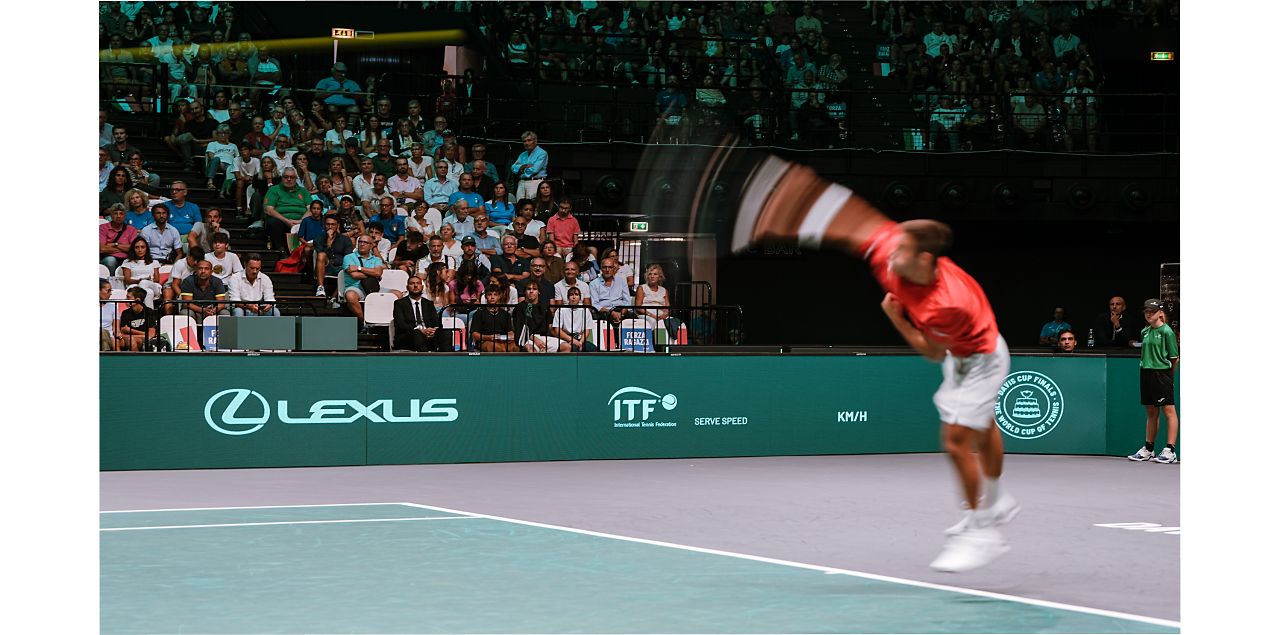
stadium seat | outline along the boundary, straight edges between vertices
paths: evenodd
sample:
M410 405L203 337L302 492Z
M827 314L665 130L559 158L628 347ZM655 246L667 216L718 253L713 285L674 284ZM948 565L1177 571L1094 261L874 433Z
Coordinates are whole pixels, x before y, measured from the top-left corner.
M398 291L403 294L407 292L408 273L397 269L385 268L380 281L380 292L385 292L393 290Z
M203 330L203 338L202 345L204 350L209 351L217 350L217 336L218 316L205 316L202 322Z
M99 279L111 279L112 275L109 269L104 265L100 263L99 266Z
M465 323L459 318L454 316L441 316L442 328L453 330L452 339L454 351L459 351L466 350L465 344L467 341L467 331Z
M159 318L159 332L161 336L168 336L172 346L172 350L176 352L197 352L202 350L198 335L198 330L195 322L190 316L181 316L166 315Z
M366 325L388 327L389 347L393 318L393 307L397 298L394 294L378 292L367 295L364 301L364 312Z
M167 282L171 274L173 267L174 266L166 264L159 267L156 272L156 277L155 281L162 286Z

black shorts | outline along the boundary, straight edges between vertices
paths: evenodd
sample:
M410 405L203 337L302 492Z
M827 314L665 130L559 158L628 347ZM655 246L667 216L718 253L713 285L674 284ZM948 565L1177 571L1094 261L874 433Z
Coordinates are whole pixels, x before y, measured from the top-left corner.
M1170 406L1175 405L1174 398L1174 378L1173 369L1150 369L1142 368L1140 372L1140 397L1142 405L1163 406Z

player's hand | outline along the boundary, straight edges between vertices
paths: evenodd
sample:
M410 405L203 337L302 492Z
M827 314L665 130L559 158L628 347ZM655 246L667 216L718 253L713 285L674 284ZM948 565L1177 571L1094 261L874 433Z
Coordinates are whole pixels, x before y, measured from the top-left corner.
M881 306L884 311L890 318L901 317L903 310L901 302L893 293L887 293L882 301Z

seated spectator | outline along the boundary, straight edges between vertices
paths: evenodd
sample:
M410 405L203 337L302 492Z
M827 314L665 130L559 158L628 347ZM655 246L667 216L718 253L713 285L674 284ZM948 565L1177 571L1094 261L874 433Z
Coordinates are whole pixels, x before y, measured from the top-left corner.
M293 130L287 118L287 113L282 106L277 105L271 108L269 117L265 120L263 133L278 141L282 136L288 140L288 145L292 146Z
M622 261L618 248L612 247L608 247L602 253L600 259L601 263L610 258L614 259L618 265L617 276L626 283L628 290L634 289L636 284L634 268L629 264Z
M367 326L364 326L364 315L362 303L367 294L364 284L369 284L371 288L380 282L385 266L384 261L373 254L374 240L372 236L361 236L356 242L357 252L347 254L344 258L339 287L339 294L345 298L347 309L356 317L361 326L361 333L367 333Z
M939 103L931 115L929 125L930 131L929 150L935 149L936 140L940 138L946 140L947 149L952 152L961 150L960 139L961 124L965 117L967 111L964 107L956 105L950 95L942 95L939 99Z
M802 15L796 18L794 22L794 32L798 35L810 33L815 33L820 35L822 31L822 23L817 17L813 15L813 8L812 4L806 3L802 9Z
M558 206L558 200L549 181L544 181L537 187L535 198L529 201L532 205L532 214L529 218L536 220L546 221L557 212ZM530 199L520 199L517 202L518 215L520 213L521 201Z
M546 261L540 256L535 254L530 260L530 276L527 283L536 283L540 292L540 296L539 303L545 307L549 307L555 296L555 283L546 278ZM527 284L520 287L519 291L524 291Z
M681 89L678 76L672 75L667 78L667 86L659 92L655 100L657 117L657 123L654 134L654 138L662 142L683 142L687 133L684 115L689 103L688 98ZM516 194L523 197L523 191Z
M1127 304L1124 298L1120 296L1116 296L1109 299L1109 311L1101 314L1092 322L1096 338L1096 346L1103 347L1128 347L1141 342L1144 319L1138 314L1127 312Z
M598 319L605 320L616 326L620 323L624 316L624 309L618 307L627 307L633 304L632 298L627 283L616 276L620 268L619 262L612 258L603 258L601 268L601 276L589 284L592 302ZM568 269L566 265L566 278L568 275Z
M213 235L212 241L214 249L206 254L205 259L213 264L213 274L225 283L234 275L244 269L238 255L229 251L230 236L224 232L218 232Z
M99 225L100 263L105 266L113 274L118 266L129 256L127 250L138 236L138 230L126 223L126 214L123 204L116 203L112 205L109 211L110 222Z
M315 87L316 92L315 98L321 101L327 107L330 112L358 112L365 99L361 86L356 81L346 78L347 68L343 62L336 62L331 68L331 75L318 81Z
M301 152L297 152L292 155L291 159L292 165L297 173L298 177L298 185L308 193L314 196L319 192L319 187L316 175L310 168L310 160L306 153Z
M1057 334L1057 352L1062 353L1072 353L1076 350L1077 342L1077 338L1074 332L1069 329L1064 329Z
M315 273L317 285L316 297L326 297L327 293L324 284L326 277L338 277L343 269L345 257L355 250L351 238L340 231L340 224L337 214L331 213L323 217L324 235L312 241L310 250L316 255Z
M1081 43L1081 39L1076 35L1072 33L1072 26L1069 20L1059 20L1058 25L1059 35L1053 39L1053 45L1054 57L1060 60L1069 52L1075 51Z
M547 264L545 277L554 284L559 282L564 278L563 274L565 263L564 259L558 254L558 250L554 242L548 240L544 240L541 245L540 255ZM549 297L554 298L554 293Z
M173 181L170 189L171 199L162 204L169 210L169 222L182 236L186 236L192 229L196 223L202 220L201 210L198 205L186 200L188 188L184 181Z
M269 157L275 161L277 165L283 167L292 165L294 156L297 152L291 149L292 141L287 135L275 135L270 137L272 140L272 146L269 152L264 153L263 157Z
M559 352L589 352L598 350L595 344L587 340L588 332L587 320L591 315L591 309L582 304L583 295L582 290L577 287L570 287L566 294L566 301L552 309L552 320L549 330L550 335L560 340Z
M488 306L473 313L469 325L474 348L484 352L516 352L520 350L517 341L511 314L497 306L504 302L498 289L489 289L484 293Z
M451 205L451 196L458 191L458 184L449 178L449 163L443 160L435 161L435 177L424 184L424 200L430 205L443 212Z
M548 305L541 297L540 281L531 279L523 285L524 299L517 304L512 314L512 327L518 339L523 338L522 348L528 352L546 352L549 345L548 322ZM558 345L551 345L553 349L558 349Z
M189 248L184 257L177 260L173 265L169 277L163 284L163 298L167 301L176 298L181 287L182 281L193 275L198 264L205 260L206 252L201 246L197 245Z
M450 255L442 248L441 253L443 257L451 259L452 264L448 269L455 270L465 261L474 263L477 270L477 276L483 280L487 280L492 270L492 265L488 256L479 252L473 236L469 236L461 242L461 255L456 258ZM441 259L433 255L431 262L435 262Z
M235 181L235 203L237 216L243 216L248 206L245 197L246 188L253 183L254 179L261 170L261 163L260 159L252 155L252 150L249 145L241 144L238 149L238 156L232 161L231 174Z
M514 236L508 235L501 238L501 254L491 260L493 273L503 273L509 283L519 285L523 284L531 275L528 259L519 257L516 253L517 240Z
M112 134L113 143L101 146L99 147L107 152L110 162L117 165L124 164L128 156L135 153L141 154L139 150L128 142L128 131L126 126L123 124L113 127Z
M661 266L657 264L652 264L647 267L645 276L646 282L637 288L635 299L636 304L644 308L637 309L637 315L647 317L664 324L669 336L674 340L680 325L679 320L670 315L670 301L665 284L665 275Z
M474 232L474 220L471 215L472 211L466 199L459 199L456 203L446 208L453 210L443 218L444 225L452 225L456 234L464 237Z
M222 214L219 208L213 207L205 212L203 221L196 223L186 237L187 245L191 247L200 246L207 252L213 251L213 236L218 233L228 231L222 227Z
M448 202L451 205L456 204L458 200L466 200L469 208L473 210L483 209L485 205L483 198L480 194L474 191L474 182L471 172L460 174L457 181L457 190L449 195Z
M339 114L333 119L333 127L326 132L324 136L324 141L326 150L333 155L343 155L346 151L347 144L349 140L356 139L355 133L347 128L347 116ZM356 148L359 145L357 139Z
M454 302L453 295L449 288L449 284L451 277L444 263L437 262L426 268L425 275L419 274L419 278L423 279L424 289L423 294L431 300L438 314L443 313L447 307Z
M282 183L281 168L271 156L264 155L261 159L258 171L251 183L254 191L252 199L249 203L249 217L256 219L262 219L264 214L263 203L270 188Z
M194 275L184 279L180 286L180 300L185 302L180 308L180 314L190 316L197 325L202 325L204 318L216 315L231 315L226 305L227 293L226 287L222 280L213 275L213 263L207 260L198 263Z
M422 278L417 275L413 275L408 278L406 296L396 300L393 306L393 320L395 336L394 348L398 350L407 350L424 352L450 349L443 337L445 333L435 306L423 295L424 287Z
M483 143L476 143L471 148L471 157L473 161L484 161L486 167L485 173L491 181L495 184L502 181L497 168L495 164L486 160L487 148Z
M115 164L110 162L108 153L100 147L99 152L99 165L100 169L99 190L100 193L106 189L111 172L115 168ZM128 176L127 171L124 171L126 189L128 185ZM100 211L106 208L100 206Z
M100 312L100 351L110 351L117 350L117 340L118 322L116 306L115 302L110 301L110 296L112 289L111 281L101 277L99 290Z
M430 179L434 170L434 160L426 155L424 146L421 142L415 141L410 146L409 155L407 158L411 174L422 183Z
M516 254L521 257L531 259L540 256L542 244L535 235L531 235L527 233L527 229L528 221L522 217L517 217L512 225L512 229L508 230L505 235L510 235L516 237L517 241L517 245Z
M1071 325L1065 321L1065 308L1061 307L1055 307L1053 311L1053 319L1043 325L1039 337L1039 345L1054 346L1058 340L1058 335L1063 331L1071 329Z
M300 223L302 217L306 214L310 196L298 183L296 169L291 166L282 171L282 182L272 186L267 190L263 200L264 224L270 243L270 247L278 251L288 253L286 236L290 231L291 227Z
M420 232L425 238L439 233L443 224L443 220L439 211L424 202L418 202L413 208L413 214L406 219L406 229L413 229Z
M149 197L144 191L135 188L128 191L125 195L126 223L140 231L152 222L152 213L148 207Z
M924 53L930 57L937 58L941 53L941 46L946 45L952 50L955 51L959 41L955 35L946 33L944 23L940 21L934 21L932 31L924 35L922 42L924 49Z
M382 197L379 201L378 213L370 218L369 225L378 224L382 233L390 243L388 250L398 244L403 237L406 229L405 217L398 214L394 199L390 195Z
M100 213L105 215L113 205L120 204L122 208L126 202L125 197L132 188L132 184L127 169L122 166L114 166L107 173L106 179L99 193L99 205ZM104 155L100 150L100 161Z
M843 58L838 54L832 54L827 63L820 68L818 74L818 80L830 87L835 88L844 88L847 81L849 73L843 62Z
M376 117L371 116L362 135L362 150L366 150L369 154L373 164L373 169L376 174L380 174L389 179L396 174L396 157L391 154L391 146L388 140L380 136L380 132L377 127L379 123Z
M476 244L477 250L487 256L496 256L500 247L501 234L488 229L488 220L487 215L483 212L479 212L472 217L473 225L473 230L471 234L467 235L467 238L472 238Z
M494 199L494 187L496 183L490 178L486 172L487 165L485 161L475 160L467 164L470 166L470 174L472 178L472 189L480 195L482 199L488 201ZM508 198L505 194L499 201L506 203ZM504 194L506 189L505 183L503 184Z
M395 175L388 180L387 188L397 201L405 203L416 203L424 200L424 191L423 184L415 177L411 173L408 159L398 156L395 160Z
M215 178L220 176L225 177L232 168L239 155L239 149L229 141L231 131L229 126L225 124L219 124L214 132L214 140L207 144L205 148L206 168L205 173L207 180L206 189L217 189ZM224 179L224 184L229 185L229 181Z
M465 251L465 246L461 241L457 239L458 232L456 226L448 222L443 222L439 233L443 246L443 253L460 260Z
M509 226L515 216L515 205L508 201L508 194L506 184L499 182L491 185L490 199L483 204L489 218L496 225ZM474 171L484 162L476 161L472 177L474 182ZM487 176L482 176L482 179L487 179Z
M1047 124L1047 114L1038 97L1034 95L1027 95L1024 103L1015 105L1013 109L1014 132L1013 139L1015 149L1029 146L1034 144L1043 147L1049 147L1051 130Z
M595 279L600 274L600 266L596 259L592 248L580 239L574 246L571 256L571 261L575 262L578 266L579 277L584 281L589 283ZM588 300L590 296L584 296L584 300Z
M231 305L231 313L235 316L280 316L280 311L276 306L273 285L269 277L261 272L262 258L260 254L252 253L247 256L244 269L231 276L227 282L228 292L228 300Z
M476 263L469 261L462 261L459 266L453 280L449 281L449 289L456 302L460 304L479 304L485 297L485 282L489 278L480 279ZM457 317L463 318L464 322L468 319L460 312Z
M158 342L158 313L146 305L146 291L139 287L135 287L128 290L126 294L130 301L128 307L119 315L116 332L116 350L137 352L151 350ZM117 305L113 303L108 304L113 307Z
M413 229L406 229L403 242L396 248L394 257L389 264L393 268L413 274L419 260L427 257L430 251L429 245L421 232Z
M388 261L392 244L390 240L385 237L383 224L376 219L373 219L367 225L367 235L373 239L373 247L372 254L385 262Z
M534 201L527 199L523 199L515 204L516 208L516 215L523 218L528 222L525 233L538 236L541 241L547 240L546 223L542 220L535 218L536 211ZM548 219L557 212L558 204L553 204Z
M207 145L215 140L214 131L220 124L205 112L203 103L198 99L192 101L189 108L191 119L186 121L180 128L176 127L171 137L172 141L171 146L182 156L186 169L192 169L194 165L194 157L203 156Z
M139 237L147 242L151 255L162 264L170 264L181 257L183 249L181 235L178 230L168 223L170 209L163 204L158 204L152 207L152 214L153 222L142 229L139 233Z
M163 296L163 290L160 284L156 281L158 277L158 270L162 263L153 257L150 247L144 239L138 237L130 244L129 257L122 264L121 269L123 280L127 288L138 286L145 290L149 300L148 304L153 304L155 299Z

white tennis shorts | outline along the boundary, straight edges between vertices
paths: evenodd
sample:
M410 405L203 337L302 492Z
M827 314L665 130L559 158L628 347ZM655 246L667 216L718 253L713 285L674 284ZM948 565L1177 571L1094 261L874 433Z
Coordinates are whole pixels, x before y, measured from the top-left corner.
M999 389L1010 370L1010 355L1004 338L999 336L993 353L979 353L964 357L957 357L948 352L942 363L943 382L933 397L941 422L956 424L978 430L986 430L992 423L994 416L994 406Z

